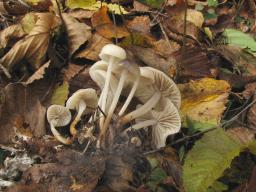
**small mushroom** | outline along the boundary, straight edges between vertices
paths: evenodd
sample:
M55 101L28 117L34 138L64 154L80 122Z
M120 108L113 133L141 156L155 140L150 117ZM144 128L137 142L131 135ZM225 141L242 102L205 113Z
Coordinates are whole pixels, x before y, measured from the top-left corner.
M77 112L77 114L74 120L71 124L70 128L70 132L74 137L77 133L77 131L75 127L78 121L80 121L82 115L85 114L86 114L96 109L97 107L98 98L95 90L91 88L87 88L89 89L81 89L77 91L67 100L66 107L69 109L75 109Z
M113 69L113 73L117 75L115 76L119 76L119 82L112 102L108 112L107 115L106 119L103 126L102 131L101 133L104 134L111 120L113 114L118 102L123 89L125 84L125 82L130 82L134 85L133 86L121 110L122 113L121 114L125 111L131 100L137 88L139 82L140 76L140 70L138 65L134 63L127 60L124 60L117 64L117 66ZM135 78L135 82L134 80Z
M101 94L103 95L102 98L102 104L101 109L102 107L103 112L105 112L107 97L108 92L109 88L110 80L111 78L113 65L115 65L122 60L126 59L126 54L125 50L118 46L113 44L108 44L103 47L99 56L102 60L108 63L108 65L106 79L103 90Z
M153 110L149 113L137 119L138 123L129 128L126 129L122 134L126 133L127 131L132 129L135 130L151 126L153 126L152 135L154 145L158 148L165 146L166 138L170 135L179 132L181 125L181 119L179 113L177 109L171 101L167 99L163 99L162 105L164 105L164 109L161 111L157 111Z
M150 84L145 85L143 80L142 82L141 80L139 87L136 91L135 95L140 101L144 103L141 107L127 114L120 119L121 126L122 125L123 125L147 113L152 109L157 106L161 99L166 98L171 100L177 108L179 108L181 100L180 92L175 83L166 75L162 72L153 68L149 67L141 67L141 75L143 78L147 78L149 79L153 77L153 84L148 85Z
M47 113L47 119L50 125L51 129L51 131L57 140L64 144L68 145L72 143L72 140L69 138L64 138L55 128L55 127L59 127L66 126L71 120L71 114L69 110L65 107L60 105L52 105L48 108Z

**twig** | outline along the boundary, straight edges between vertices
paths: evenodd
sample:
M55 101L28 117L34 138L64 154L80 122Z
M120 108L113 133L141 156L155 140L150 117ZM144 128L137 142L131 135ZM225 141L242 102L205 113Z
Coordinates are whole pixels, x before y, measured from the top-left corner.
M118 42L117 37L117 27L114 13L112 11L112 17L114 24L115 40L115 44L119 43Z
M0 65L0 69L2 70L6 77L10 79L11 77L11 75L5 67L1 64Z
M164 37L168 44L170 49L172 49L172 47L169 39L167 35L161 22L159 22L159 25L162 32L164 36Z

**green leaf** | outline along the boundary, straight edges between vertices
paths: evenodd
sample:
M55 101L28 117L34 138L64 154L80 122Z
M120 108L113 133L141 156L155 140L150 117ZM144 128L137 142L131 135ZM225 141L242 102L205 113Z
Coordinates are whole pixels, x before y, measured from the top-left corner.
M218 0L207 0L208 6L211 7L217 7L218 3Z
M23 18L21 21L21 24L24 31L28 34L31 32L35 25L36 21L36 17L35 13L31 12L29 13L27 13Z
M236 141L227 135L223 129L219 128L215 130L207 133L200 139L188 153L183 167L183 178L184 186L187 192L206 192L208 187L212 185L223 173L225 169L229 168L233 158L239 155L240 152L244 147L240 142Z
M110 3L108 4L104 2L93 0L67 0L66 6L72 9L74 9L79 8L93 11L97 11L99 9L103 6L107 6L110 12L112 12L116 14L126 14L128 13L123 7L118 5L119 4L112 4Z
M66 2L66 6L72 9L79 8L86 8L91 6L96 3L96 0L67 0Z
M251 50L252 52L256 52L256 42L250 35L234 29L225 29L224 33L223 34L226 38L228 44L236 45L242 48L247 48Z
M161 8L161 7L165 0L137 0L140 2L149 6L153 8Z
M65 105L65 101L67 100L69 92L69 86L67 82L64 82L61 86L57 87L54 92L51 99L51 104L64 105Z

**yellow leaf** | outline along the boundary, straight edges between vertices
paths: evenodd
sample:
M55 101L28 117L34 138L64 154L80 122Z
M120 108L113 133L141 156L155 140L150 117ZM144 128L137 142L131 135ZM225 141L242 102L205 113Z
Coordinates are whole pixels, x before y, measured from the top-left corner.
M187 127L198 130L204 130L219 126L222 114L224 112L226 103L229 95L230 85L225 81L221 80L217 80L209 78L204 78L199 80L189 82L185 84L179 85L182 97L181 112L182 122L184 127Z
M192 23L199 28L201 28L204 22L204 17L202 13L193 9L188 9L187 12L187 21L188 21ZM185 14L183 11L182 15L182 19L184 18L184 14Z
M31 12L27 14L26 14L21 21L21 24L24 31L28 34L31 32L34 27L36 23L36 14L32 12Z
M54 92L51 99L51 104L64 105L65 105L65 101L67 100L69 92L69 84L66 82L65 81L62 85L57 87Z

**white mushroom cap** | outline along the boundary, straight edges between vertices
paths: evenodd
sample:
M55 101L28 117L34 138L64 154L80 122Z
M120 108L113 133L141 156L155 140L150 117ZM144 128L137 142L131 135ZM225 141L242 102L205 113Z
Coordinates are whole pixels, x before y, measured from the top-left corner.
M144 78L148 79L153 78L153 84L144 86L142 80L139 87L141 87L140 88L136 90L136 94L135 95L140 101L144 103L150 99L153 94L157 91L160 91L162 96L163 97L171 100L178 110L180 107L181 101L181 97L180 92L178 88L171 78L170 79L167 75L160 71L151 67L141 67L141 74L142 78Z
M65 126L70 122L72 117L70 112L66 107L59 105L51 105L47 110L47 119L49 123L53 122L55 126Z
M79 104L81 101L85 103L86 105L86 110L85 108L84 114L86 114L92 111L97 108L97 106L98 98L95 90L91 88L86 88L88 89L81 89L77 91L68 99L66 103L66 107L69 109L74 109L79 110Z
M98 61L91 66L89 70L89 74L92 75L90 74L97 70L100 70L107 71L108 65L109 64L105 61L102 60Z
M116 62L118 62L125 59L126 57L126 53L124 49L116 45L112 44L107 44L109 45L105 45L102 49L99 55L99 57L103 60L107 62L109 62L110 58L113 57Z

